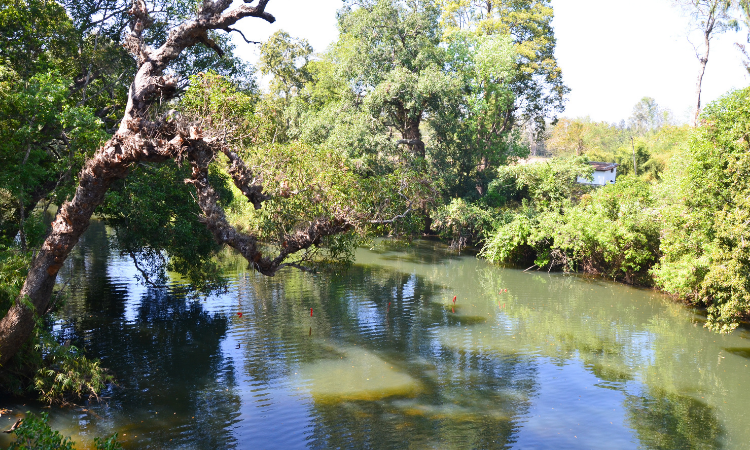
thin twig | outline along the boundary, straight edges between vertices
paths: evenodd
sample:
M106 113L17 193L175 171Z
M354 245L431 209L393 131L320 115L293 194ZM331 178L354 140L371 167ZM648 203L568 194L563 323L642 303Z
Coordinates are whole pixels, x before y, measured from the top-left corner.
M228 32L232 32L233 31L239 33L245 41L246 43L251 44L255 44L260 45L263 43L259 41L254 41L248 40L242 32L241 30L235 28L229 27L227 27L223 29Z

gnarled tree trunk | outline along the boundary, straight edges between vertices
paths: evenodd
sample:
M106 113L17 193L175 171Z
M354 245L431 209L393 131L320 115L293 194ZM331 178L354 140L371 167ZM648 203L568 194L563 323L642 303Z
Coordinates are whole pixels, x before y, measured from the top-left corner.
M0 323L0 365L5 364L32 334L35 315L46 314L59 269L88 226L93 212L103 201L106 193L113 182L126 176L133 165L139 162L159 162L175 158L179 160L187 158L194 168L192 181L198 190L204 221L219 241L237 247L262 273L271 274L283 266L283 260L292 250L274 259L262 258L256 247L254 237L242 235L228 225L211 197L212 190L205 176L205 153L229 152L224 142L218 139L202 139L198 130L182 130L176 122L163 119L153 121L148 118L149 108L154 102L174 95L177 79L163 73L185 48L201 43L221 52L207 36L209 30L232 31L231 26L245 17L256 17L271 22L276 19L264 11L269 0L260 0L257 5L251 7L252 0L234 7L231 0L204 1L196 17L171 30L164 44L155 49L144 44L142 33L152 22L143 0L135 0L130 12L133 18L125 46L136 57L139 69L130 87L127 107L118 131L86 164L79 177L79 183L73 198L60 208L47 238L33 260L20 295ZM267 198L242 162L236 158L230 171L236 183L256 208ZM343 221L336 223L322 223L297 237L296 249L311 245L323 234L336 232L347 226Z

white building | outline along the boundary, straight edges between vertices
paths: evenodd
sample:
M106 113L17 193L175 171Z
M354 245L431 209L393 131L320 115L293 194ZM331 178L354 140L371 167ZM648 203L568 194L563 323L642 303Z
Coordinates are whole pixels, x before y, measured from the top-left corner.
M578 183L596 186L603 186L607 184L614 184L615 182L618 163L596 162L590 162L588 163L594 167L593 180L592 182L580 176L576 179Z

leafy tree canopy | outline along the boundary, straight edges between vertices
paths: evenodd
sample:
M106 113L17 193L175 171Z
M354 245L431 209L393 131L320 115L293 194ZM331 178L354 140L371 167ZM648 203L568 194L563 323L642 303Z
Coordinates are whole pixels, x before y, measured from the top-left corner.
M508 35L512 37L517 56L514 76L509 85L514 94L519 117L533 121L539 130L544 130L546 118L553 118L563 111L565 95L569 92L562 79L562 71L558 65L554 54L556 43L552 22L554 12L550 0L508 0L490 1L468 0L439 0L443 7L442 20L447 38L461 30L466 30L479 35Z

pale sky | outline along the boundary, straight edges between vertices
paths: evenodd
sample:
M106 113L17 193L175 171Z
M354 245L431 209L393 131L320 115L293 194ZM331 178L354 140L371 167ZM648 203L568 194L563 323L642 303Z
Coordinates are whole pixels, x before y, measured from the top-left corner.
M694 50L687 37L688 21L671 4L670 0L630 0L626 2L607 0L552 0L555 16L553 24L557 41L556 55L566 84L571 89L563 116L572 117L588 116L597 121L618 122L629 117L635 104L644 96L654 97L660 106L670 108L678 120L687 121L694 102L698 63ZM248 18L239 25L248 39L262 41L281 28L296 37L306 38L316 51L322 51L337 38L336 12L344 3L340 0L271 0L267 8L277 19L274 24ZM723 35L713 40L703 85L702 104L706 104L734 88L741 88L750 84L750 78L742 65L740 52L734 46L734 42L746 42L746 32ZM241 39L235 38L240 55L252 63L258 60L257 46L245 44Z

